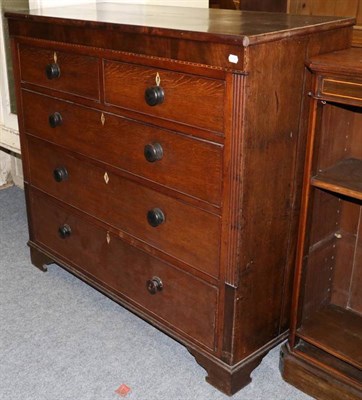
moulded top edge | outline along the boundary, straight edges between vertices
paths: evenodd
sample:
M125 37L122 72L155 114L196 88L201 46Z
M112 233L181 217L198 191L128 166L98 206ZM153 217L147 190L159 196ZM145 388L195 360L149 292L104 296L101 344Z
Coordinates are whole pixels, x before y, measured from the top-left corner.
M182 7L158 6L108 3L97 3L99 4L78 5L26 11L6 11L5 16L12 19L25 19L30 21L64 25L70 25L109 30L115 29L126 32L200 41L205 41L235 45L247 46L259 43L277 40L297 35L301 35L344 27L352 26L355 22L354 18L295 15L280 13L252 12L248 11Z

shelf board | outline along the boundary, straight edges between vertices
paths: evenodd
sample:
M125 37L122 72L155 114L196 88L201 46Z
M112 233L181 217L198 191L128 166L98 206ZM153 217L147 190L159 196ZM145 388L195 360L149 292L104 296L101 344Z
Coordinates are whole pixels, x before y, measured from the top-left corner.
M362 370L362 316L354 312L334 305L330 305L317 311L310 317L302 322L302 324L297 333L299 337L330 354Z
M325 170L321 171L311 179L311 184L316 187L324 189L357 199L362 200L362 160L351 158L343 160L335 165Z

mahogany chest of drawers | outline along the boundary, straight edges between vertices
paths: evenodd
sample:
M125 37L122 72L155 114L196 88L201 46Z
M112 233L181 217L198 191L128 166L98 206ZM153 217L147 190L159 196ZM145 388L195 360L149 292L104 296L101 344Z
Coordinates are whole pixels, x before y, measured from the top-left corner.
M250 381L250 374L268 351L285 337L287 331L302 168L305 144L307 107L304 100L311 79L304 67L305 57L348 47L351 40L353 19L295 16L235 11L103 4L67 7L23 13L7 13L12 43L29 224L32 264L44 269L47 263L56 262L184 344L208 372L207 381L231 395Z

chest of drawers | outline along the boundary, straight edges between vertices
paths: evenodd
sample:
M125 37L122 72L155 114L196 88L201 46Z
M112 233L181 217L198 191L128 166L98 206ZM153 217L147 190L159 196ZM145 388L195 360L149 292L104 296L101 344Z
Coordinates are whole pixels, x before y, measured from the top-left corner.
M12 43L28 213L32 263L42 269L52 262L57 263L183 343L208 372L207 381L231 395L250 381L250 374L268 351L285 337L287 330L302 166L305 143L307 106L303 102L311 79L304 67L305 57L348 47L350 43L353 19L315 18L223 10L212 10L104 4L7 14Z

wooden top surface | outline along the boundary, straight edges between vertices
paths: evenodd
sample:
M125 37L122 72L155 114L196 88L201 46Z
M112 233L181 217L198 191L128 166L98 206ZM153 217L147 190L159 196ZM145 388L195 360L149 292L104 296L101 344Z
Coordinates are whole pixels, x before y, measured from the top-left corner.
M324 72L345 74L354 76L362 78L362 48L349 48L349 49L333 52L311 58L306 64L313 70L319 72Z
M115 29L123 31L160 36L224 43L247 45L313 32L327 30L343 26L352 26L356 20L349 18L291 15L280 13L250 12L234 10L221 10L217 9L137 5L109 3L100 3L98 4L58 7L39 10L9 12L5 14L8 18L23 19L34 21L108 29Z

